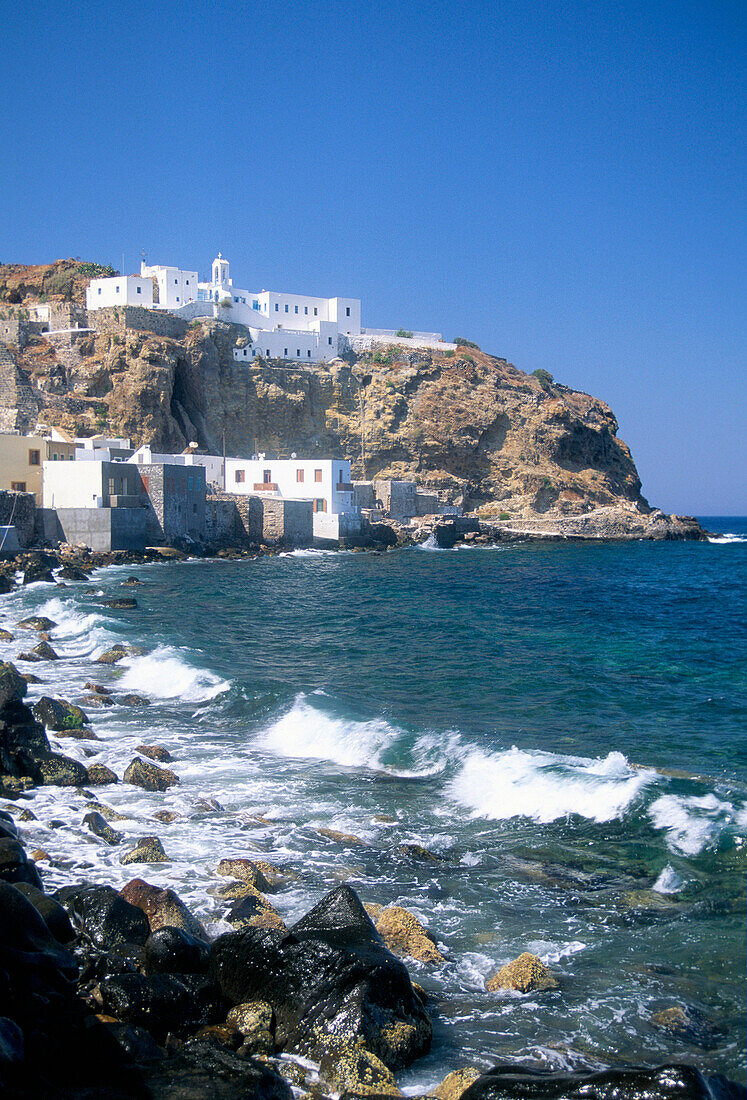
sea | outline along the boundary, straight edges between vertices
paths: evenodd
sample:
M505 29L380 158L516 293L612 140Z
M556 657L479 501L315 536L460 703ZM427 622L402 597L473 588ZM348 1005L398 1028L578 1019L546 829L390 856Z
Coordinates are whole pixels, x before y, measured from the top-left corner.
M405 906L429 928L446 960L437 966L407 961L411 976L427 990L434 1023L433 1051L398 1077L406 1094L423 1093L456 1067L513 1062L568 1069L678 1061L745 1082L745 872L747 868L747 765L745 672L747 523L743 517L700 517L706 529L722 533L706 542L531 543L439 550L431 543L379 553L300 551L239 561L203 560L108 568L64 589L38 583L1 598L0 621L16 638L0 644L0 658L14 660L36 640L14 624L33 613L55 620L50 640L62 659L32 666L43 682L28 689L31 702L44 693L79 700L88 681L145 697L150 705L88 710L99 742L60 738L58 749L85 762L101 761L121 775L141 743L164 745L182 783L159 795L120 782L95 793L128 819L113 823L127 839L113 848L93 836L83 822L88 798L76 789L41 788L28 803L39 820L22 825L27 846L47 850L54 864L41 864L47 889L82 880L122 885L136 875L175 889L214 935L228 931L216 868L221 857L259 857L293 873L287 887L269 899L289 924L342 882L351 884L364 903ZM538 955L559 980L558 990L525 994L486 991L486 979L524 951ZM171 862L133 867L118 862L129 841L158 834ZM653 1017L671 1005L684 1005L698 1025L684 1037L660 1028ZM112 667L92 660L117 641L143 650ZM137 610L113 610L102 599L135 594ZM399 849L418 844L435 858L415 861ZM162 808L180 815L168 826L152 818ZM143 584L122 588L133 573Z

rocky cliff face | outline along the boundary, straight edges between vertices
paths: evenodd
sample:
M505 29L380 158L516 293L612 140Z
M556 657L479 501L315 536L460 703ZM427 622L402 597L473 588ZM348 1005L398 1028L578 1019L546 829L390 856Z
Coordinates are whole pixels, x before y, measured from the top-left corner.
M178 450L193 440L219 454L225 441L227 453L248 457L253 451L315 453L352 458L355 477L410 477L452 502L487 511L501 509L515 515L553 511L581 514L595 506L624 504L646 511L639 479L627 445L617 438L617 422L609 407L593 397L524 374L509 363L472 349L452 355L398 348L307 367L233 361L233 349L246 343L245 329L213 320L194 324L181 341L138 331L90 334L69 346L55 346L54 338L37 337L15 358L40 406L40 420L79 432L109 430L164 450Z

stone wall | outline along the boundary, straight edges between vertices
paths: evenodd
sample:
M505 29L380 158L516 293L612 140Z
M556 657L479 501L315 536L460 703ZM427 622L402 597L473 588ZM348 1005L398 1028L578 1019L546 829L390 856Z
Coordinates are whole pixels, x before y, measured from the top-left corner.
M12 318L0 318L0 343L16 346L20 344L25 344L26 323L13 316Z
M311 545L313 538L313 501L291 500L266 497L260 498L263 509L263 541L269 544L279 544L295 547L302 547Z
M122 333L127 329L149 332L177 340L183 339L189 326L186 321L167 312L151 310L136 306L120 306L88 311L89 325L100 332Z
M207 542L232 546L238 546L246 542L246 532L238 512L235 501L232 497L224 497L217 495L211 495L206 498L205 509L205 538Z
M16 493L0 489L0 526L14 525L21 546L27 546L33 541L36 521L36 502L34 493Z
M148 510L150 535L155 539L173 540L187 537L201 542L205 534L205 468L200 466L189 466L139 463L134 467L141 477L151 505Z

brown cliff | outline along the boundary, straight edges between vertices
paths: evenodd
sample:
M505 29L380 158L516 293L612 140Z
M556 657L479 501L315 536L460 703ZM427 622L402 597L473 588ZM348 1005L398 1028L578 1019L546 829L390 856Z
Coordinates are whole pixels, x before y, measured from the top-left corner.
M234 361L233 350L249 342L246 329L217 320L194 322L179 339L127 327L121 318L117 327L62 340L48 334L33 335L24 349L15 351L17 381L24 378L39 406L39 421L86 435L105 430L166 451L180 450L191 440L214 452L246 457L257 450L287 455L293 452L351 458L354 478L392 477L413 479L445 500L488 517L520 520L580 516L611 509L640 521L651 514L629 448L618 438L615 415L602 401L542 378L528 376L509 363L472 348L447 353L392 347L319 364L294 365L261 359Z

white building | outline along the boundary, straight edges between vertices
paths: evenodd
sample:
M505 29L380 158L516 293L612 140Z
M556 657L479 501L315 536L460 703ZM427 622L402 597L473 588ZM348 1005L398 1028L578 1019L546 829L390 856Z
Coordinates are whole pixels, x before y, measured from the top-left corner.
M88 310L117 306L141 306L145 308L153 308L153 279L131 275L96 279L92 279L86 291L86 305Z
M196 300L198 296L198 271L184 271L175 267L159 266L149 266L142 262L141 267L141 277L154 280L159 292L154 297L154 307L174 311Z
M181 454L154 453L149 445L143 445L131 455L128 461L137 465L166 464L188 466L201 466L205 468L205 478L208 486L214 486L221 490L224 486L224 460L222 456L197 453L192 444Z

